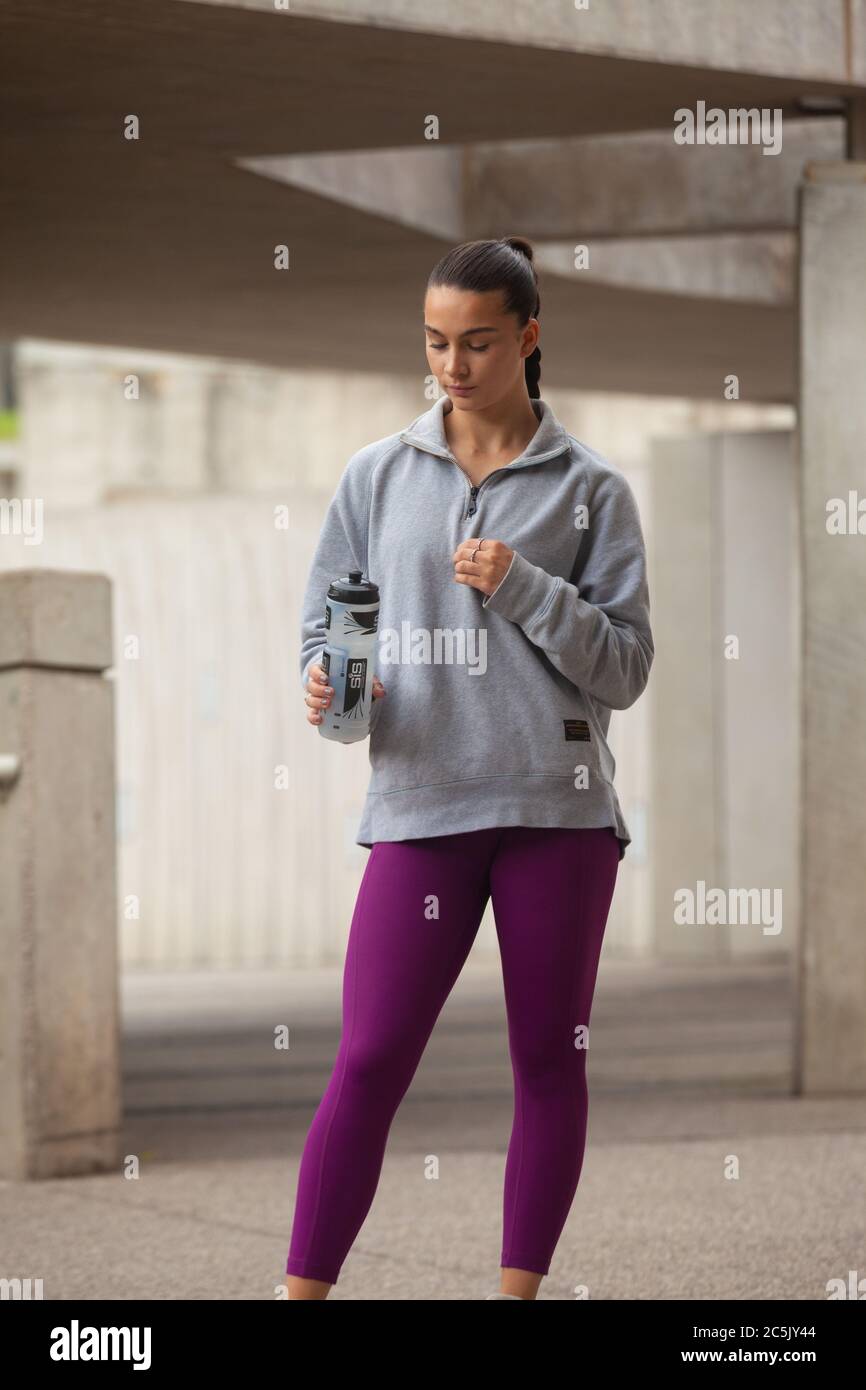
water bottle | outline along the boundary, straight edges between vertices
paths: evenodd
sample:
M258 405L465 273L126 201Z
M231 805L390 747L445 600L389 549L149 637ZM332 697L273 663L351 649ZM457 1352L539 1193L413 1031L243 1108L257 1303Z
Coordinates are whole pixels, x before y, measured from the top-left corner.
M352 743L362 740L369 735L373 696L372 692L379 613L379 587L364 578L360 569L332 581L328 589L325 613L326 644L320 661L333 692L330 704L322 710L322 720L318 727L323 737L343 743Z

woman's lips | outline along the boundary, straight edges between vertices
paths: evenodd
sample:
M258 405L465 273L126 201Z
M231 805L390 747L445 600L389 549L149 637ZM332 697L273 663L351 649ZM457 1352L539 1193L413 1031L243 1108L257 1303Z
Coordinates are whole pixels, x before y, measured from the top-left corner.
M449 386L446 389L461 394L469 394L475 387Z

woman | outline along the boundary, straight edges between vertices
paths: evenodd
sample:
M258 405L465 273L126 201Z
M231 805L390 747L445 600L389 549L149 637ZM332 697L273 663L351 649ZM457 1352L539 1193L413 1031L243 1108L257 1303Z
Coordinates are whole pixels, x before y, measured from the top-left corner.
M586 1045L598 961L618 867L630 840L613 785L615 764L606 740L611 710L632 706L646 686L653 656L644 544L636 502L624 476L566 432L539 394L539 288L528 241L511 238L458 245L431 272L424 305L427 359L442 394L405 430L364 447L349 460L325 519L304 599L301 669L309 722L319 724L332 692L319 661L324 645L324 596L331 580L355 568L368 575L381 591L377 663L388 685L375 680L370 739L372 775L356 842L371 849L355 906L345 961L342 1035L334 1069L303 1149L287 1270L289 1298L325 1298L373 1202L392 1118L410 1084L435 1022L473 944L488 898L492 898L502 963L515 1094L514 1122L506 1161L500 1291L489 1298L535 1299L570 1209L581 1172L587 1125Z

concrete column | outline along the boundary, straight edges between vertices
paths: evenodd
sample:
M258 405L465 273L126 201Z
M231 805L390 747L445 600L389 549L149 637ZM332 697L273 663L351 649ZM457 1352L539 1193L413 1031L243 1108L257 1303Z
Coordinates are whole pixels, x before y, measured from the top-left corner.
M800 190L800 480L802 504L803 636L804 653L802 887L804 919L799 979L797 1089L804 1092L863 1092L866 1087L866 162L807 164Z
M0 1178L33 1179L109 1169L118 1164L121 1111L116 903L113 685L102 673L112 664L111 585L104 574L43 569L0 572Z
M651 593L656 657L650 684L652 784L648 841L653 880L656 954L663 959L740 960L789 953L793 965L799 928L799 704L797 475L792 435L783 433L732 433L652 441ZM677 894L684 889L695 895L695 922L676 921ZM709 906L710 890L722 890L727 909L714 921ZM708 905L704 914L697 910L702 890Z

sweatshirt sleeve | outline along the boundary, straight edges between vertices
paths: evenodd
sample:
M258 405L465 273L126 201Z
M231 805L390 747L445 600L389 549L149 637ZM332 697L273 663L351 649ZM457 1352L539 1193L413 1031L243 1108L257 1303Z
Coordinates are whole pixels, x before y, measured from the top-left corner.
M636 499L625 476L612 470L596 486L589 506L588 525L581 538L569 583L533 564L515 551L508 570L492 594L484 598L483 607L516 623L562 673L579 688L613 710L631 707L645 689L654 655L654 644L651 630L645 547Z
M370 473L360 452L351 457L340 479L334 496L327 509L311 564L302 604L300 663L302 688L306 686L310 666L319 660L325 645L325 610L327 589L332 580L353 569L367 572L367 547Z

